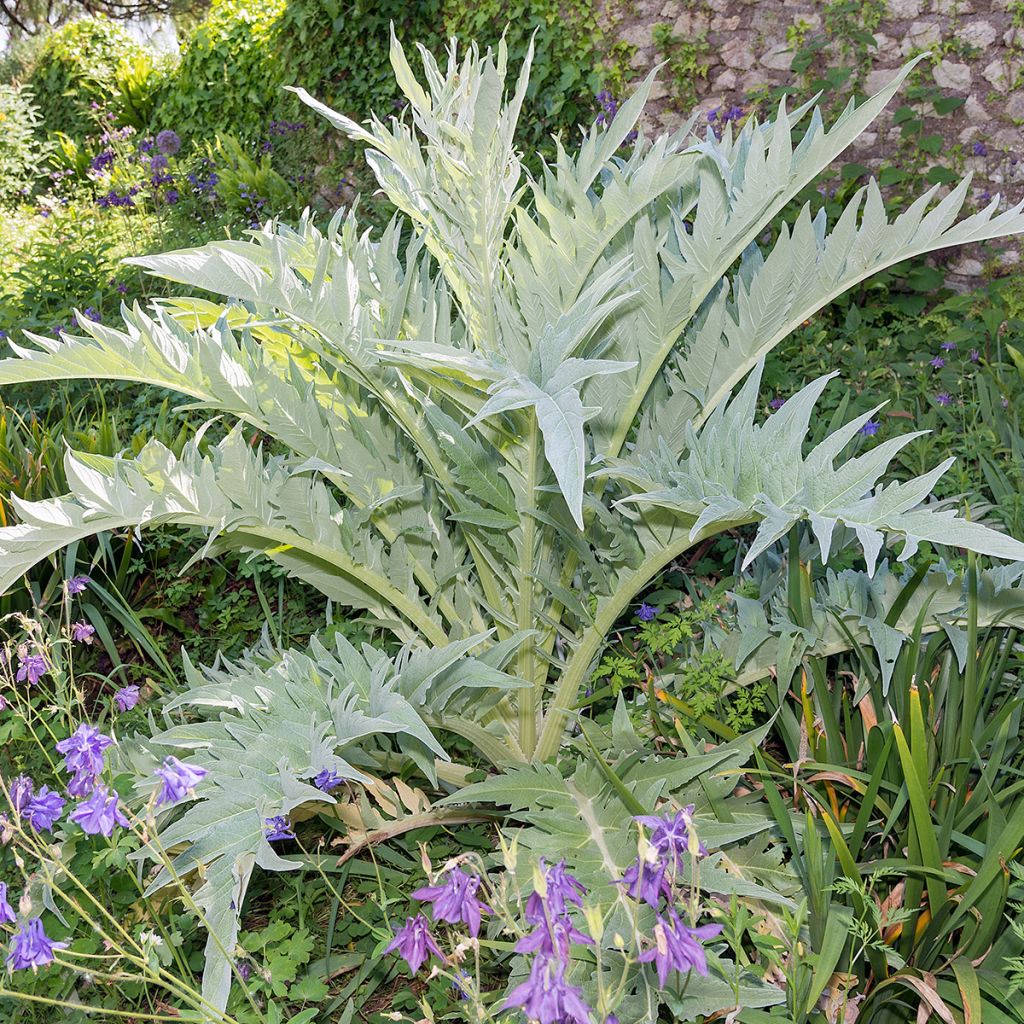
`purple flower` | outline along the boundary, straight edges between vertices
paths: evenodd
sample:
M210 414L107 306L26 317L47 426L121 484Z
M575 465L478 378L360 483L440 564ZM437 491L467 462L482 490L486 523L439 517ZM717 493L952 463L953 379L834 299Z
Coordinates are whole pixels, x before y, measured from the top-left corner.
M277 841L282 840L295 839L296 837L291 828L290 822L287 816L283 815L278 815L264 819L264 830L265 838L269 841Z
M945 359L941 356L937 355L937 356L930 360L930 364L933 368L938 369L942 369L945 365Z
M980 353L978 349L971 349L969 356L971 363L978 363L980 359Z
M88 584L92 582L90 577L86 575L76 575L66 581L65 585L66 591L69 596L74 596L84 592L87 588Z
M769 402L769 409L774 412L779 410L784 406L786 399L777 396Z
M7 896L8 887L6 883L0 881L0 924L13 924L16 920L16 915L13 908L9 902Z
M154 771L164 784L156 801L157 806L165 803L178 801L189 795L195 787L208 773L206 769L184 763L172 756L168 756L160 767Z
M429 924L425 916L421 914L414 917L408 917L405 924L395 935L392 941L385 950L386 953L397 951L407 964L412 975L416 974L430 953L444 962L445 957L429 931Z
M55 950L66 948L67 944L61 942L53 943L46 935L39 917L28 920L11 940L9 953L5 961L15 970L31 968L34 970L53 961Z
M723 124L730 121L737 122L744 116L744 109L740 106L733 104L722 117Z
M128 292L128 285L124 282L117 282L116 289L118 293L123 295Z
M96 155L92 160L90 164L91 169L97 173L102 173L115 162L115 154L113 150L105 149Z
M50 830L62 814L65 802L59 794L49 789L48 785L43 785L40 790L30 798L24 810L24 815L33 829L38 832Z
M248 962L242 961L237 964L237 969L239 976L243 981L247 981L250 977L252 973L252 967Z
M952 398L948 392L943 391L936 394L935 401L942 406L947 406L951 404Z
M534 922L539 925L536 929L519 939L515 947L517 952L526 953L539 953L545 956L567 960L571 944L594 945L593 940L587 935L575 928L568 914L562 914L555 917L550 921Z
M708 123L712 124L716 122L719 116L720 108L715 108L708 112L706 118Z
M671 897L671 889L666 875L667 867L663 862L651 863L647 862L638 857L627 869L619 883L625 885L631 898L646 903L655 908L659 907L661 896Z
M95 633L95 628L91 625L83 621L79 621L72 625L72 640L75 642L81 642L87 644L91 644Z
M173 156L181 149L181 141L176 132L170 129L164 129L157 134L155 138L155 144L160 153L166 156Z
M96 728L86 723L81 723L72 735L56 744L57 751L63 754L67 771L76 775L68 791L75 795L82 795L92 789L91 784L102 771L104 764L104 752L113 742L111 738L103 734Z
M548 915L555 916L566 913L569 904L582 906L584 896L587 891L585 886L577 879L566 871L566 863L564 859L549 868L541 858L540 865L544 880L544 896L535 891L531 894L527 902L525 917L530 923L537 924L546 922Z
M343 777L332 770L333 769L324 768L314 777L313 782L314 786L324 792L329 792L341 785L344 781Z
M115 826L130 827L130 822L118 807L118 797L116 793L108 797L107 787L102 785L96 787L91 797L77 806L70 814L70 820L79 824L86 833L92 835L102 835L108 838L112 836Z
M21 814L34 793L34 782L29 776L20 775L11 780L9 787L9 793L10 805L16 813Z
M657 615L659 611L658 607L649 605L645 602L642 602L636 614L637 619L644 622L648 622L654 619Z
M982 141L978 141L973 144L972 149L973 155L978 156L986 156L988 152L986 144Z
M656 962L659 983L664 989L669 972L673 970L681 972L694 970L702 976L708 973L705 954L700 942L720 934L723 928L719 925L707 925L694 929L687 928L680 920L676 911L671 909L668 922L659 915L654 928L655 947L638 956L639 962Z
M179 192L175 189L170 189L165 192L164 197L165 202L169 205L174 205L180 200Z
M860 428L859 433L865 436L874 436L878 431L880 427L880 421L870 419Z
M540 1024L590 1024L592 1009L582 1000L582 989L569 985L564 976L565 964L539 957L534 960L528 980L513 989L506 1000L505 1009L520 1007L528 1020Z
M951 351L955 350L957 346L955 342L949 341L947 340L940 345L940 349L947 351Z
M125 712L133 708L138 704L140 697L140 689L138 685L129 685L118 690L114 695L114 702L120 712Z
M166 169L169 165L168 156L162 153L158 153L151 158L149 162L150 169L154 171L158 171Z
M690 848L692 820L694 805L688 805L673 816L669 814L658 816L637 816L634 820L648 827L651 831L649 842L661 859L674 864L679 871ZM706 851L700 843L698 847L700 855L706 855Z
M30 685L36 685L47 670L46 662L43 656L38 654L24 656L19 659L19 666L16 678L18 682L27 680Z
M454 924L462 923L467 926L471 935L475 938L479 935L482 913L491 914L491 909L476 897L481 881L479 877L455 867L448 871L442 884L420 888L411 893L414 899L432 904L432 914L434 921L442 921Z

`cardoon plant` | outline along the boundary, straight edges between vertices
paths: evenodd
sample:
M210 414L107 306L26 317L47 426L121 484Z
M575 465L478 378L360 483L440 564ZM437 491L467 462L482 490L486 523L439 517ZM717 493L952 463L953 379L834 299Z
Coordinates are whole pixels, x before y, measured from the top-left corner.
M14 503L21 524L0 530L0 589L64 545L100 531L176 523L209 531L201 555L233 548L268 557L339 605L366 612L404 646L400 655L314 640L307 651L262 651L202 671L186 665L190 689L165 707L215 708L221 718L160 733L135 766L147 777L169 749L184 750L203 778L167 773L159 801L164 849L178 848L177 875L203 865L197 900L217 938L208 944L207 997L224 1005L242 897L254 864L276 871L296 867L271 848L267 826L305 802L332 803L358 787L326 793L316 778L360 783L410 757L428 778L458 785L466 772L449 763L435 731L459 733L498 768L554 758L610 630L650 582L695 544L736 527L749 527L746 566L805 523L823 559L856 540L872 574L884 544L898 538L905 560L926 540L1008 559L1024 559L1024 545L928 501L948 462L906 483L879 483L890 461L914 434L843 457L877 410L858 417L807 451L803 439L826 378L811 382L762 424L757 417L761 361L788 333L837 296L880 270L936 249L1024 232L1021 206L999 213L997 201L958 221L968 181L941 197L934 188L891 221L874 181L858 190L834 226L807 206L766 245L766 228L877 116L911 69L826 129L819 111L807 106L711 131L692 120L672 134L630 142L652 81L531 179L514 142L531 61L506 90L507 53L449 52L446 68L422 50L426 85L419 84L396 41L392 62L408 104L403 118L359 124L300 94L344 134L368 145L368 161L399 216L379 237L360 230L352 210L319 231L308 218L295 230L271 222L251 236L135 261L155 274L223 297L125 309L123 330L79 317L81 335L32 339L0 366L0 383L80 378L131 380L168 388L236 424L219 444L195 437L179 457L157 442L113 460L71 451L65 462L72 493L54 500ZM924 631L956 626L960 582L952 581L942 617L922 615ZM776 649L740 642L737 664ZM867 645L877 637L861 618L848 636ZM183 812L175 804L193 786L197 802Z

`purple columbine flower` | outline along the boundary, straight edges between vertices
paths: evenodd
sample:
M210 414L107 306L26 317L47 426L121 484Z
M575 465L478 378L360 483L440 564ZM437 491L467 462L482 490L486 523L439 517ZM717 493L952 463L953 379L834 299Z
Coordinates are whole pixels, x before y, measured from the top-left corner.
M650 829L651 833L648 841L662 859L675 864L677 870L681 869L684 859L690 848L694 805L688 805L674 815L666 814L659 816L637 816L634 820ZM702 843L698 845L699 855L704 856L707 852Z
M940 349L946 351L954 351L957 347L956 343L951 341L947 340L940 345Z
M35 832L49 831L60 817L66 801L56 792L51 790L47 785L43 785L29 800L24 809L24 815Z
M42 677L48 671L45 659L41 654L32 654L20 658L16 681L28 681L29 685L37 685Z
M978 363L980 359L980 350L976 349L970 349L969 358L972 363Z
M130 822L118 807L118 797L116 793L108 797L108 787L100 785L96 787L91 797L77 806L70 814L70 820L80 825L88 835L102 835L108 838L112 836L115 826L130 827Z
M539 892L532 892L528 900L525 914L527 921L533 924L545 923L549 915L554 916L565 914L570 903L581 907L587 890L583 884L566 870L566 863L564 859L549 867L541 857L540 866L543 874L545 893L542 897Z
M479 935L482 913L491 914L491 909L476 897L481 881L478 876L455 867L445 873L443 884L419 888L412 893L414 899L432 904L432 914L434 921L442 921L454 924L463 923L467 926L471 935L475 938Z
M89 583L92 583L91 578L86 575L76 575L66 581L65 586L66 591L69 596L74 596L80 594L86 590Z
M785 404L786 399L777 396L769 402L769 409L774 412L782 408Z
M176 802L192 794L195 787L208 773L206 769L184 763L172 756L168 756L164 761L162 766L155 769L155 773L164 784L156 801L157 806L165 803Z
M8 888L6 883L0 881L0 924L13 924L16 920L16 915L14 910L8 900L7 892Z
M669 913L669 922L659 915L654 928L655 946L638 957L639 962L655 961L660 985L664 989L669 972L673 970L681 972L692 970L703 976L708 974L706 958L701 942L719 934L722 930L721 925L707 925L694 929L688 928L682 922L673 908Z
M12 779L9 788L10 805L16 813L21 814L34 793L34 784L32 779L25 775L20 775Z
M569 984L564 977L565 965L560 962L539 957L534 960L528 980L513 989L506 1000L505 1009L520 1007L528 1020L540 1024L590 1024L592 1009L582 1000L582 990Z
M313 782L314 786L324 792L329 792L343 784L344 780L342 776L333 771L332 769L324 768L314 777Z
M539 926L518 940L515 947L517 952L526 953L538 953L547 957L555 957L564 961L568 958L570 948L573 943L584 945L594 945L593 939L575 928L568 914L561 914L554 917L549 921L545 920L533 922Z
M118 690L114 695L114 702L120 712L125 712L133 708L138 704L140 697L140 687L137 685L129 685Z
M938 355L929 361L931 366L936 369L942 369L945 365L945 360L942 356Z
M629 896L635 900L646 903L655 909L659 907L662 896L669 898L671 894L671 887L666 876L667 866L662 862L650 863L638 857L626 870L625 875L617 882L626 886Z
M935 401L941 406L947 406L951 404L952 398L948 392L942 391L935 396Z
M278 815L270 817L264 819L264 830L265 838L269 841L277 841L282 840L295 839L296 837L291 828L291 824L289 818L284 815Z
M55 950L66 948L67 943L60 942L54 943L46 936L40 917L28 920L11 940L9 953L6 960L13 970L36 969L53 961Z
M397 951L407 964L412 975L416 974L431 953L443 962L445 957L429 931L429 924L425 916L421 914L414 917L408 917L405 924L395 935L392 941L385 949L385 954Z
M638 610L636 616L640 621L647 622L651 621L659 614L659 607L649 605L645 602L641 602Z
M173 129L165 129L157 133L155 140L155 144L160 153L166 156L173 156L181 149L181 139Z
M972 149L973 155L982 157L986 156L988 152L986 144L982 141L978 141L973 144Z
M870 419L859 429L859 433L865 436L874 436L880 428L880 421Z
M87 644L91 644L96 631L93 626L83 621L79 621L72 625L72 641L79 642Z
M72 735L56 744L57 751L64 755L66 770L75 775L76 791L71 795L84 795L87 780L93 780L102 772L104 765L104 751L114 742L111 738L100 732L97 728L86 723L81 723Z

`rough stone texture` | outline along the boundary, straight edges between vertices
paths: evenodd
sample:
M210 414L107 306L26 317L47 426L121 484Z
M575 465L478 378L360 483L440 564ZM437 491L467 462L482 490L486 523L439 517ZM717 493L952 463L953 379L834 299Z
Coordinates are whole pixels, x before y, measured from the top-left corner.
M935 84L945 96L967 100L954 113L936 117L930 104L915 104L925 117L925 134L941 134L945 144L933 160L959 173L972 172L971 205L976 208L997 192L1014 201L1024 198L1024 27L1014 27L1012 9L1017 0L887 0L884 18L871 32L876 41L865 65L849 85L861 94L874 92L886 84L908 56L932 49L917 78L921 84ZM796 36L826 40L810 79L828 67L850 67L850 55L841 53L841 40L828 38L822 3L811 0L605 0L606 10L614 16L619 37L637 47L630 66L642 73L663 59L653 46L652 26L667 23L682 40L705 39L708 75L693 82L698 109L705 114L718 107L749 109L760 100L762 113L768 113L765 93L789 85L803 99L809 87L792 69ZM901 103L898 98L846 156L875 170L911 159L891 114ZM681 110L671 91L659 90L647 113L647 130L674 129L690 111ZM958 256L957 272L968 276L980 272L979 252ZM1019 257L1015 246L1002 253L1001 262L1011 267Z

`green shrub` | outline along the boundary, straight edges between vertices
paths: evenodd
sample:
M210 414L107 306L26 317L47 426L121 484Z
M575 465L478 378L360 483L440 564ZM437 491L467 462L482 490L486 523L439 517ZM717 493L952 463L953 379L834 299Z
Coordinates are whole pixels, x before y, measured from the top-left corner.
M46 145L39 142L37 134L40 118L30 90L26 87L0 85L0 202L7 202L30 190L38 174L39 166L45 155Z
M122 27L104 17L96 16L73 21L54 31L46 40L28 81L37 100L46 130L61 131L79 139L90 133L96 125L90 104L106 100L115 95L118 69L123 61L138 60L145 51Z

